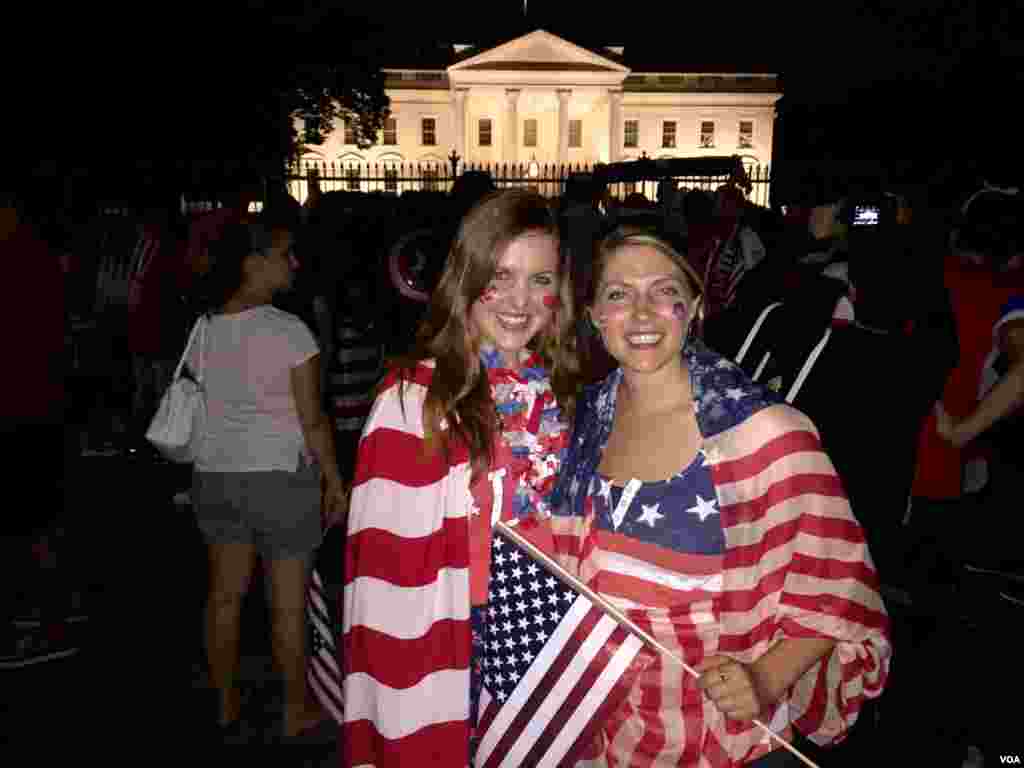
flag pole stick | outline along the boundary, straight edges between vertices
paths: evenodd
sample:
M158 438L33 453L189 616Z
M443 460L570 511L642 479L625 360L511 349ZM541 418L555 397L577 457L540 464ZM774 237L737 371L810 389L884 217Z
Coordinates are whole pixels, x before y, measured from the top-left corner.
M569 573L550 557L513 529L519 520L498 521L496 526L519 546L526 550L535 558L545 565L552 575L568 586L584 595L651 647L678 664L688 673L695 678L699 678L700 674L664 645L638 626L616 607ZM751 721L810 768L820 768L816 764L757 718Z

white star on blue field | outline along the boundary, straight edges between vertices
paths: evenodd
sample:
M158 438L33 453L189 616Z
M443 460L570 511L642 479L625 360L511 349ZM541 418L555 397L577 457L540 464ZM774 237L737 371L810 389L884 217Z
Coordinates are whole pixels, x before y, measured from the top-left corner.
M722 554L725 548L717 500L706 456L700 450L689 466L666 481L642 483L633 492L602 477L595 477L591 484L591 500L599 527L651 544L682 552L697 554ZM625 510L617 508L625 495L627 506Z

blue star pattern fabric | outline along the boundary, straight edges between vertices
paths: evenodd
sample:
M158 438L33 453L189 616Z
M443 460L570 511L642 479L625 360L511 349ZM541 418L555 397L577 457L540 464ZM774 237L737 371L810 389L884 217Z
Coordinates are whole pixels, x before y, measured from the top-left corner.
M497 535L494 539L494 572L486 612L484 642L486 647L482 661L484 684L499 702L504 702L512 692L565 614L577 595Z
M508 532L496 527L492 541L492 567L482 640L479 644L481 684L472 744L473 764L485 768L499 766L576 765L576 755L586 750L609 713L617 711L641 673L654 662L656 653L604 611L602 607L574 587L559 580Z
M627 490L598 474L590 483L590 499L598 528L617 533L645 543L660 546L677 552L705 555L719 555L725 552L725 542L720 523L717 499L705 456L700 452L690 465L666 481L641 483L618 521L614 514Z
M744 421L755 413L782 400L780 396L751 381L741 368L710 349L700 339L689 340L682 351L690 377L699 430L706 440ZM556 514L580 516L584 514L583 502L599 464L612 427L617 390L623 376L622 369L616 369L601 382L586 387L580 400L574 431L563 466L559 484L553 496L553 508Z

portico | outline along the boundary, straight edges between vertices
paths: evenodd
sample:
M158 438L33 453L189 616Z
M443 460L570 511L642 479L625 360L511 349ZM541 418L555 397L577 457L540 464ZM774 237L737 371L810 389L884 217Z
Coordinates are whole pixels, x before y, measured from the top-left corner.
M628 51L622 48L585 48L546 31L538 30L494 47L449 46L448 66L418 69L384 69L386 91L391 101L391 113L377 144L364 150L351 143L340 125L319 145L308 145L303 159L318 163L339 163L346 169L348 189L359 189L357 166L416 164L444 168L453 150L465 164L481 167L520 166L534 162L548 166L584 166L640 158L694 157L739 154L748 165L770 165L776 101L781 97L776 74L657 71L632 71Z
M480 144L479 137L463 136L460 143L466 150L465 157L471 162L519 163L534 160L546 164L587 163L610 159L611 148L603 129L590 136L596 123L611 124L615 94L620 96L629 69L621 63L540 30L494 48L471 54L446 69L451 89L465 89L471 126L479 127L478 119L492 120L502 131L500 158ZM572 142L570 136L570 120L578 120Z

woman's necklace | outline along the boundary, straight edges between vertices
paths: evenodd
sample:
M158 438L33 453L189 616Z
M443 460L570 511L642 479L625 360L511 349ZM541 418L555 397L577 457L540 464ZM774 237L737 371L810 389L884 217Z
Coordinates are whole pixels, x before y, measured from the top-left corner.
M527 513L531 508L542 514L550 512L546 499L553 489L563 452L567 448L569 436L568 426L562 420L547 374L538 358L532 357L526 360L518 373L506 368L486 367L498 418L501 436L511 449L513 457L524 462L515 493L513 509L517 516ZM485 365L492 360L485 352L480 356Z

